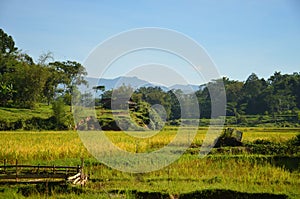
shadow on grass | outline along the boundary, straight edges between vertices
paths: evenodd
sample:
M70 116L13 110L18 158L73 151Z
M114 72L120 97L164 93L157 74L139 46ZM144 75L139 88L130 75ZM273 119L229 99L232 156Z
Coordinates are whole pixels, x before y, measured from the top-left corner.
M207 190L197 191L189 193L181 194L179 198L181 199L200 198L207 199L211 198L218 199L265 199L286 199L289 197L286 195L282 194L262 193L248 193L235 191L222 189L214 189L210 190Z
M208 199L214 198L215 199L265 199L287 199L288 197L289 196L283 194L261 193L247 193L229 190L221 189L207 189L209 190L204 190L187 193L185 193L178 195L171 195L166 193L156 192L142 192L134 190L130 191L124 191L116 190L109 192L111 193L126 194L130 193L130 196L137 199L168 199L172 198L187 199L195 198Z
M43 183L34 185L25 185L18 187L17 193L19 193L26 197L37 194L40 195L45 195L49 196L57 194L81 194L85 193L85 190L84 190L80 187L71 186L67 184L64 184L52 182L50 183L51 182L47 183Z

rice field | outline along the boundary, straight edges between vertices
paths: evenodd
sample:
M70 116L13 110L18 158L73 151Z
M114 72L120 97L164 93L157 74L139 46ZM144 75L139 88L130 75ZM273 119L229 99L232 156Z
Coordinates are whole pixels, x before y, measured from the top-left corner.
M34 132L26 131L0 132L0 161L6 159L9 163L13 164L16 158L21 163L27 164L64 165L68 165L72 166L80 163L80 157L85 158L85 171L90 177L87 185L82 189L86 191L80 195L73 193L60 193L50 196L37 193L29 196L29 198L103 198L131 198L133 190L148 192L158 192L168 194L170 198L178 196L183 193L187 193L199 190L214 189L220 189L251 193L263 193L284 194L291 198L300 198L300 173L299 169L290 169L275 162L271 161L273 157L256 154L217 154L209 155L203 158L199 158L197 151L197 146L200 146L204 140L207 128L200 128L193 139L193 143L196 153L186 153L178 160L166 167L160 170L142 174L126 173L110 168L96 160L86 149L80 139L77 132L69 131L50 131ZM168 144L176 135L177 129L168 127L150 138L133 138L121 132L109 131L105 133L110 140L117 146L127 151L135 153L148 152L158 149ZM281 143L291 139L300 133L300 129L272 128L238 128L244 132L242 142L252 142L258 139L268 140L274 142ZM4 187L2 192L0 191L0 198L6 198L10 195L14 195L14 198L23 198L24 196L16 191L16 188L8 187ZM299 157L292 157L297 159L299 166ZM154 132L140 132L145 134Z

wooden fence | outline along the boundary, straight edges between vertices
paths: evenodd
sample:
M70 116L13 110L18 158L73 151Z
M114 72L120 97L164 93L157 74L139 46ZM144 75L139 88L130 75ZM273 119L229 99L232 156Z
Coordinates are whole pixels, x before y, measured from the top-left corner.
M33 183L54 182L58 182L62 181L69 182L75 184L79 184L83 185L87 182L87 177L83 171L84 166L84 162L81 158L81 165L75 166L59 166L51 165L53 166L35 165L25 165L19 164L17 159L14 165L7 165L7 161L6 158L3 162L3 165L0 165L0 183Z

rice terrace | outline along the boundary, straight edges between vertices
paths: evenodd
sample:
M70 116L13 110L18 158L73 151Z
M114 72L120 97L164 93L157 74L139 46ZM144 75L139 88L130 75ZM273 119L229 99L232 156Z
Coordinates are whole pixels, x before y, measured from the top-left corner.
M300 110L299 31L299 5L294 1L247 1L158 1L54 1L26 1L26 3L11 1L0 1L0 199L67 199L92 198L156 199L300 199Z

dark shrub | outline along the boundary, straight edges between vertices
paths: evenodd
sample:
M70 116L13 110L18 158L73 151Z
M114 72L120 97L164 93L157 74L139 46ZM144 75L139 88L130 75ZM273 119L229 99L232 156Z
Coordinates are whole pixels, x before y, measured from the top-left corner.
M242 132L238 131L235 130L231 128L226 128L228 129L225 129L219 138L218 138L214 147L216 148L226 146L241 146L243 145L241 141L242 137Z

